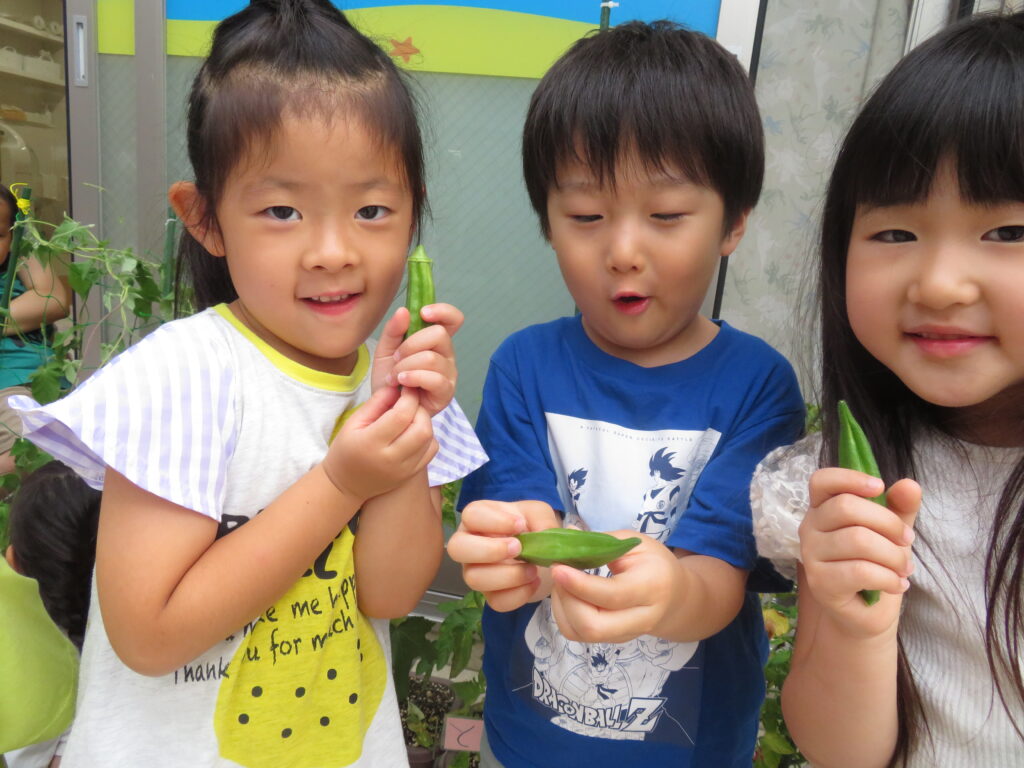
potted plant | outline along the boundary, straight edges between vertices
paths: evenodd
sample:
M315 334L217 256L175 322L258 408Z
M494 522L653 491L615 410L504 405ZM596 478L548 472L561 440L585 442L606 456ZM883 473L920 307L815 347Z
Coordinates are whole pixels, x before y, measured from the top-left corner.
M465 681L451 682L466 670L476 646L482 641L481 624L483 601L482 594L471 591L458 600L442 603L439 607L446 615L442 622L436 623L419 615L393 620L391 630L393 671L411 765L431 765L438 759L445 765L469 765L467 757L456 762L457 755L445 756L443 748L443 728L446 715L457 714L464 716L479 715L485 684L482 672ZM449 678L436 677L434 673L444 668Z

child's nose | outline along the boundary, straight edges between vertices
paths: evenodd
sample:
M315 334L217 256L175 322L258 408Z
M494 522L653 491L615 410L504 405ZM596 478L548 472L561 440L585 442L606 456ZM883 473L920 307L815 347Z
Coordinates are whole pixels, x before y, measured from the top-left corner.
M303 260L304 269L313 270L339 271L356 263L358 259L357 249L353 247L349 237L347 238L343 227L332 225L328 225L318 229L305 252Z
M608 268L615 272L621 272L642 271L644 262L641 233L638 226L628 221L618 223L611 228L611 238L608 246L607 261Z
M967 305L977 301L980 295L980 288L974 272L971 268L971 257L955 244L943 244L930 248L922 255L916 279L911 283L908 293L909 301L934 309L942 309L956 305Z

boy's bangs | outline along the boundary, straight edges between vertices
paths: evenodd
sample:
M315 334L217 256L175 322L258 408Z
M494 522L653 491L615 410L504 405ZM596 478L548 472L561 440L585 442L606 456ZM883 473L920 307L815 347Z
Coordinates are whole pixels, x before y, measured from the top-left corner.
M652 107L647 95L638 89L631 92L618 94L593 93L591 98L581 98L566 114L564 125L556 126L557 134L553 136L556 149L555 169L567 162L578 162L592 171L598 184L614 189L620 162L636 160L645 173L685 177L689 181L705 186L713 186L702 158L708 155L703 126L680 124L685 121L685 111ZM660 111L677 113L660 115Z
M955 159L961 196L970 203L985 204L1024 200L1024 60L1021 55L1024 46L1019 38L1014 51L992 39L990 47L980 55L956 56L957 51L935 59L927 68L919 65L901 73L895 71L885 86L872 96L852 132L848 152L850 192L858 204L873 206L899 205L924 201L941 164ZM879 152L873 148L895 146L899 151Z

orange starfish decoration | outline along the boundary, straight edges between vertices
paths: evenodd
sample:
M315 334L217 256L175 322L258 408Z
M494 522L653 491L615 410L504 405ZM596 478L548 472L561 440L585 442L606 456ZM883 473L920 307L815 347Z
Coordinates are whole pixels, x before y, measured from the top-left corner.
M393 57L401 56L406 64L412 56L420 53L420 50L413 45L411 36L400 42L391 38L390 42L393 47L389 55Z

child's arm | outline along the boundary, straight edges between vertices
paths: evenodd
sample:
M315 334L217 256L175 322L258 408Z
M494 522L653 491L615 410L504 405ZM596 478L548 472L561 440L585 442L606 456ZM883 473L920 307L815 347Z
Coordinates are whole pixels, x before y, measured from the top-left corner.
M10 316L4 327L4 335L11 336L39 329L45 324L52 324L59 320L68 316L71 307L72 293L66 272L67 268L58 256L53 256L46 266L36 258L31 258L18 270L18 275L26 287L26 291L12 300L10 306Z
M640 534L641 544L609 565L613 577L607 578L560 565L551 568L554 581L552 610L561 631L568 639L584 642L624 642L646 634L677 642L698 641L719 632L735 618L743 604L747 571L733 566L720 559L671 549L654 539ZM622 538L639 535L634 531L620 531L612 533Z
M911 566L912 525L920 503L920 487L910 479L898 482L887 492L888 509L867 499L883 491L882 482L856 471L831 468L817 471L810 482L810 508L800 528L802 566L799 571L799 618L791 670L781 694L788 730L806 757L818 766L882 767L888 764L897 738L897 630L901 604ZM880 602L868 607L858 593L864 589L882 590Z
M112 646L126 664L141 674L162 675L193 659L253 619L289 589L368 498L382 494L425 469L434 444L429 430L416 423L423 411L414 392L400 398L394 389L386 388L374 394L344 425L323 463L311 469L245 525L216 540L217 522L139 488L114 470L107 470L99 527L96 576L102 614Z
M549 568L543 568L515 559L521 550L521 544L514 536L525 531L537 531L560 526L558 516L551 506L541 501L506 502L483 500L467 504L463 510L459 528L449 541L448 552L452 559L463 564L463 577L469 587L482 593L493 610L504 612L514 610L529 602L540 600L550 594L552 585Z
M358 603L364 614L377 618L394 618L406 615L422 596L437 573L443 551L440 490L428 486L426 471L421 471L392 490L368 500L361 513L355 543L355 563ZM452 337L462 324L463 314L450 304L437 303L423 308L423 316L434 324L402 340L408 324L408 311L401 307L383 328L376 350L372 375L374 387L402 385L404 395L419 398L418 425L433 439L430 417L444 409L451 401L455 390L457 375Z

